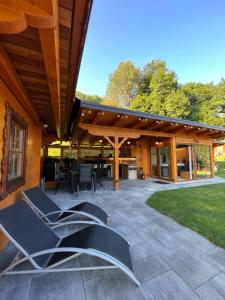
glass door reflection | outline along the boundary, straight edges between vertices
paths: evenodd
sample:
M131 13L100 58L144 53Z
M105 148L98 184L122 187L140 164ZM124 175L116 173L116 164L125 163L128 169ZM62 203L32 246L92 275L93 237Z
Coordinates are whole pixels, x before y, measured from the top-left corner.
M169 178L169 166L170 162L169 157L169 147L167 146L162 146L164 147L160 147L160 177L165 178Z
M157 171L157 147L153 146L151 148L151 174L153 177L157 177L158 173L157 175L158 172Z

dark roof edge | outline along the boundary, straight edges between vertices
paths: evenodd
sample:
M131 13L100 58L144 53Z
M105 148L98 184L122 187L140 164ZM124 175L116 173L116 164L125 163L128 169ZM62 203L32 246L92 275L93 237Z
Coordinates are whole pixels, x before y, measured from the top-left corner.
M104 105L94 102L87 101L85 100L81 100L77 99L76 101L80 101L80 107L82 108L86 108L100 110L104 110L110 112L121 114L125 114L134 116L138 117L142 117L156 120L170 122L187 125L217 130L221 131L225 131L225 127L209 125L198 122L182 119L175 118L159 115L142 112L135 110L114 107L112 106Z

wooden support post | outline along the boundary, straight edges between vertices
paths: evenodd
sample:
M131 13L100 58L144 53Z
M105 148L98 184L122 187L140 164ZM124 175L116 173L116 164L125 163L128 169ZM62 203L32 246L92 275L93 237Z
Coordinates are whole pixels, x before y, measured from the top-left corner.
M119 189L119 150L123 143L128 139L127 137L123 137L121 141L119 143L119 137L117 136L114 137L114 143L111 137L103 135L105 136L103 137L111 144L114 149L114 189L117 190Z
M177 182L177 164L176 147L176 141L174 137L171 138L170 146L171 144L170 151L170 169L171 179L173 182Z
M117 190L119 189L119 148L118 137L115 137L114 150L114 189Z
M211 177L214 177L214 148L212 144L210 146L210 161L211 173Z

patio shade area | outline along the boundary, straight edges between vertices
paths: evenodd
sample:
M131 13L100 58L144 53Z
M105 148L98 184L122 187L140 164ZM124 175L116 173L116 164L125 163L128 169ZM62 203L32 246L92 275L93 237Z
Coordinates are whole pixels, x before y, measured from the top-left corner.
M102 164L110 169L110 173L109 177L114 179L114 187L116 191L119 187L119 179L135 178L144 179L153 177L173 182L212 178L214 175L214 147L218 145L215 142L216 138L224 136L225 132L225 128L217 126L212 126L186 120L172 118L113 107L103 105L76 99L72 109L68 130L67 134L68 138L67 142L55 142L44 145L45 149L45 157L49 154L60 159L68 158L75 159L79 162L84 163L91 163L97 166Z

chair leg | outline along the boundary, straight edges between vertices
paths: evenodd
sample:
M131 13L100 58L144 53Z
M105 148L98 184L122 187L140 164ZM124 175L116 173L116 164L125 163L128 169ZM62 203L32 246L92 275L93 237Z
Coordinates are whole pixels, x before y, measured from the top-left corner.
M94 182L92 177L91 182L91 187L92 195L93 195L95 190L94 189Z
M79 197L79 182L77 181L76 183L76 187L77 197Z
M55 194L58 192L59 183L56 182L55 191L54 195Z

